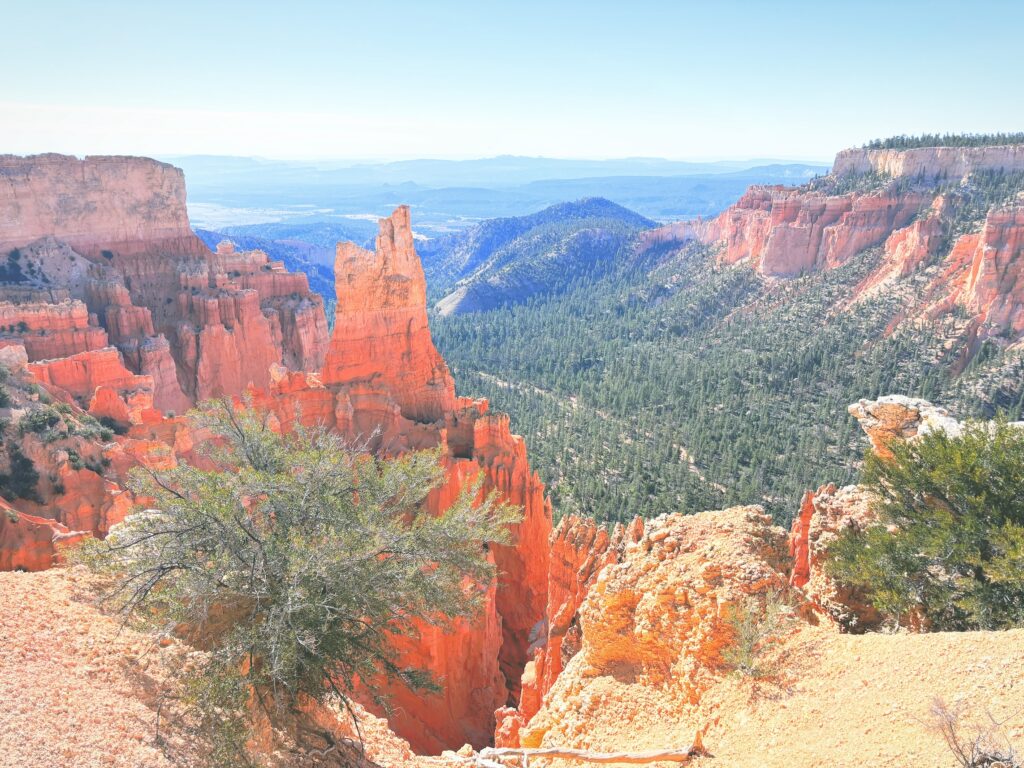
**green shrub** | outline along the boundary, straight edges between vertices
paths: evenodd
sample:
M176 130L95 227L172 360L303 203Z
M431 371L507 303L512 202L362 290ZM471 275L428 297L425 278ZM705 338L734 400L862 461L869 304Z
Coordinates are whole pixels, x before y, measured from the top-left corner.
M768 659L766 651L783 638L787 625L792 617L792 613L782 594L772 590L763 596L750 595L740 602L728 606L725 611L725 620L732 632L732 641L722 653L722 658L729 667L740 674L756 678L769 676L774 670Z
M849 530L830 548L829 569L836 578L865 589L876 608L902 624L919 616L934 630L997 629L1024 625L1024 432L1001 418L991 423L968 423L962 435L953 437L937 431L917 441L893 445L893 460L884 460L873 454L867 457L862 482L874 491L882 524L860 532Z
M484 542L508 540L508 524L518 516L491 498L474 505L478 486L469 487L441 517L422 512L426 495L444 480L437 451L411 452L394 459L380 459L347 446L337 437L319 429L282 436L269 429L265 415L223 402L205 405L193 418L225 442L209 456L221 470L205 471L183 463L167 471L134 470L129 484L134 491L152 498L151 509L132 515L103 542L94 542L80 551L85 562L116 577L118 606L158 632L179 624L190 627L209 653L184 680L186 695L209 725L238 744L249 689L271 717L293 713L300 696L321 700L334 693L345 703L358 678L365 691L376 692L386 678L417 687L432 683L421 671L400 667L391 636L414 634L417 622L436 623L477 609L493 576Z
M61 422L61 414L53 407L46 406L34 410L23 416L19 423L20 434L34 433L42 435L48 432L55 426Z
M41 503L42 501L37 489L39 475L32 461L22 453L19 445L12 443L7 446L10 472L5 474L0 474L0 493L7 501L22 498Z

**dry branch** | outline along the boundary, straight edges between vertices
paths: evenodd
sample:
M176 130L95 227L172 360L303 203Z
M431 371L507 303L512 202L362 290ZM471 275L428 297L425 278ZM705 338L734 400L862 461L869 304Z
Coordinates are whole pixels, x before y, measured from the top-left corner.
M605 753L577 749L559 748L486 748L480 751L479 756L482 760L518 757L560 759L603 764L615 763L636 764L645 764L661 761L683 763L688 762L690 758L702 751L698 740L689 748L635 752ZM485 761L481 765L488 765Z

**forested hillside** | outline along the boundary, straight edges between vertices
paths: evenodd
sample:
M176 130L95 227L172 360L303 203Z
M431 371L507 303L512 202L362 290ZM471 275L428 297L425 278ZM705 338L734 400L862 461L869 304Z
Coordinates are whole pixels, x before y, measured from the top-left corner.
M532 215L488 220L462 232L420 244L432 295L440 299L437 305L442 315L486 310L527 300L530 296L562 292L582 274L597 276L612 268L615 257L637 232L656 226L654 222L632 211L602 198L589 198L551 206Z
M958 238L979 238L988 213L1012 202L1021 187L1018 175L979 173L961 182L941 182L925 191L945 195L943 212L931 221L924 205L910 226L932 226L931 254L896 278L891 244L870 247L837 266L790 279L767 278L746 261L725 265L719 246L684 240L653 245L651 237L623 246L608 274L577 277L566 292L487 312L432 319L435 338L463 393L488 396L525 436L560 515L580 511L611 522L672 511L696 511L739 503L762 502L780 520L788 520L798 509L801 493L822 483L852 481L865 446L846 408L850 402L889 393L917 395L948 407L961 417L1007 410L1014 419L1020 413L1024 366L1013 333L983 330L967 308L940 297L947 286L960 283ZM883 179L854 182L832 179L829 194L882 195L924 193L912 180L896 188ZM810 199L819 194L820 182L804 187Z

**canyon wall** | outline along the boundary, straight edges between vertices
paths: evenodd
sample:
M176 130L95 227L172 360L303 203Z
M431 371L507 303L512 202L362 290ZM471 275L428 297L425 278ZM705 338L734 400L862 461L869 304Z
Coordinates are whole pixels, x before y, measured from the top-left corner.
M852 148L838 152L833 165L832 173L839 176L851 174L863 174L872 172L893 177L947 177L953 179L964 177L975 171L995 170L1024 171L1024 144L1001 146L969 147L927 147L907 149L876 149Z
M185 206L186 194L184 175L180 169L148 158L105 156L78 158L57 154L46 154L27 157L0 155L0 250L6 251L50 235L90 258L101 257L103 251L132 255L164 253L202 257L206 249L190 229Z
M327 350L327 325L321 298L309 290L307 276L287 271L260 251L237 252L229 244L213 253L191 232L186 211L184 178L180 169L145 158L42 155L29 157L0 156L0 247L3 284L0 288L0 345L14 343L24 345L32 360L54 359L115 344L133 372L154 377L157 408L179 412L200 399L241 393L249 384L264 388L270 384L269 368L273 363L304 370L319 370Z
M724 246L720 259L725 265L748 261L759 273L772 277L794 277L808 272L840 266L861 251L883 242L896 229L906 225L918 213L927 198L917 193L895 194L882 192L865 195L829 195L822 193L776 186L772 187L753 187L740 200L707 226L702 235L705 242L721 242Z
M104 533L133 507L123 483L132 466L168 467L183 458L196 461L195 446L202 441L183 418L160 411L161 402L187 405L194 396L247 393L258 406L271 409L281 430L300 424L329 427L355 443L384 454L440 447L448 479L428 497L428 511L438 515L473 481L523 510L509 545L488 545L497 572L480 615L444 626L421 626L419 639L398 641L403 662L430 671L443 686L439 694L424 694L395 684L390 688L392 728L424 753L469 743L482 747L493 739L496 709L519 702L521 679L546 615L551 508L540 479L529 467L524 440L511 432L508 416L491 413L486 401L457 397L450 373L433 344L427 322L425 279L413 246L408 207L383 220L374 253L340 243L335 277L339 301L335 330L328 349L321 305L307 298L305 276L290 275L260 252L240 253L227 243L200 258L159 257L142 249L94 262L72 250L70 260L88 280L80 298L26 305L11 291L6 355L19 383L16 406L46 410L30 403L33 385L41 386L65 409L52 427L68 437L52 441L45 432L22 439L21 448L40 471L39 500L18 499L10 516L0 516L0 559L7 567L46 568L55 561L60 540ZM26 353L36 335L64 340L63 331L91 330L97 336L91 343L62 342L64 354L54 359ZM90 417L100 418L119 429L104 445ZM46 248L32 274L52 274Z
M966 315L956 331L961 370L986 339L1003 346L1024 337L1024 280L1020 279L1024 253L1024 191L1015 175L1024 172L1024 144L998 147L930 148L903 150L848 150L838 153L832 174L799 187L755 186L714 219L672 223L643 233L636 244L640 252L665 244L684 245L694 239L715 249L719 266L745 265L767 280L766 291L777 281L843 267L860 254L877 249L878 257L868 254L869 271L841 304L847 309L887 292L902 301L888 332L907 322L933 322L936 318ZM971 176L980 171L1002 172L1003 176ZM927 281L923 287L911 285L920 275Z

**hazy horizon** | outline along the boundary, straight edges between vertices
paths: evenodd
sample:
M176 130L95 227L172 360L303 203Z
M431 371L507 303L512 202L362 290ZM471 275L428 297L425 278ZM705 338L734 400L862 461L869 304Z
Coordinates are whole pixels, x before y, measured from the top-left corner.
M825 161L844 148L894 134L1013 131L1024 127L1024 100L1017 97L1024 56L1016 36L1024 21L1024 5L1006 0L986 0L970 5L971 15L992 20L981 36L964 27L964 6L951 0L825 4L800 0L778 2L589 2L482 4L451 0L429 4L398 0L387 5L304 1L291 4L181 1L172 5L115 0L86 4L62 0L40 0L4 9L7 28L37 33L9 35L0 58L8 77L0 93L0 153L32 153L255 156L286 159L473 159L507 155L575 159L663 158L696 161L760 158Z

